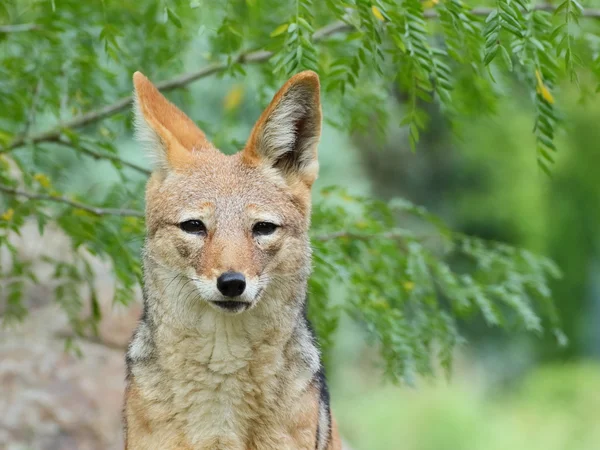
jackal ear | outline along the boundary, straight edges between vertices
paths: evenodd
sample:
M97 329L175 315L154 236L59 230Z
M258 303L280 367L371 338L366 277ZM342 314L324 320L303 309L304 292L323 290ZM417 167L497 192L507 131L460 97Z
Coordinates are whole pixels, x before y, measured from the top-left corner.
M134 98L134 121L137 140L148 147L149 154L157 170L166 170L187 166L192 158L192 152L205 148L212 147L205 135L195 124L192 120L162 95L149 79L139 72L134 72L133 79L135 89Z
M304 71L292 77L277 93L255 125L244 150L244 159L251 164L266 164L282 172L285 177L299 178L309 186L317 179L318 170L317 149L321 131L321 112L319 79L317 74L311 71Z

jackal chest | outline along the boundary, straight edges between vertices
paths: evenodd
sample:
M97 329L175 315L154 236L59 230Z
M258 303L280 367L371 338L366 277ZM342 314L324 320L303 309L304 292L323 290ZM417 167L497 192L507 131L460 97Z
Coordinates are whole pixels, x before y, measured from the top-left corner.
M144 400L147 422L151 424L150 429L172 436L171 440L185 442L189 449L234 450L293 449L314 448L318 410L318 394L311 384L314 369L299 358L295 349L282 352L280 347L264 344L257 348L248 340L236 339L231 334L228 340L208 337L204 339L180 337L176 345L160 345L154 369L133 370L136 385Z

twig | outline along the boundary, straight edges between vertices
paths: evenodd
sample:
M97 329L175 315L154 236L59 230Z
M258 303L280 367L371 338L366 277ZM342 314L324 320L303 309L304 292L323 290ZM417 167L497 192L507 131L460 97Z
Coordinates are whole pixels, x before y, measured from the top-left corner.
M62 137L57 138L59 139L52 140L47 142L55 143L69 148L73 148L96 159L106 159L131 168L145 175L150 175L151 171L136 164L124 160L116 155L100 152L85 146L82 142L73 143Z
M39 25L34 23L24 23L26 24L4 25L0 26L0 33L9 33L24 32L42 29Z
M549 3L544 4L534 5L532 9L536 11L540 11L555 12L558 7ZM593 9L583 9L581 16L589 18L600 18L600 9ZM473 9L472 14L479 16L487 16L492 12L492 8L480 7Z
M313 40L317 42L335 34L348 32L355 30L354 26L342 21L337 21L325 26L317 31L313 35Z
M88 342L97 345L105 347L112 350L116 350L122 352L127 349L127 345L122 345L114 342L110 342L102 339L96 336L82 335L76 335L68 332L60 331L55 334L55 337L62 339L67 339L80 340Z
M370 240L379 238L381 239L404 240L408 238L415 237L407 230L396 229L382 233L365 233L345 231L346 230L319 235L312 237L312 240L322 242L343 238L358 240Z
M475 7L469 12L476 16L487 16L495 10L495 8L485 7ZM533 5L532 10L537 11L543 11L552 12L556 11L557 8L558 7L548 3ZM600 9L584 9L582 13L582 17L595 18L600 18ZM438 14L433 8L428 10L424 11L424 17L430 19L434 19L438 18Z
M346 231L345 230L319 235L312 237L312 241L325 242L338 239L344 239L344 238L352 240L371 241L378 239L386 239L395 241L399 248L404 252L408 252L408 240L414 237L410 231L399 229L393 230L381 233L365 233Z
M141 211L129 209L103 208L85 204L77 201L75 201L63 196L55 196L43 194L31 193L18 189L3 185L0 185L0 191L17 196L22 196L34 200L47 201L66 204L76 209L80 209L99 216L109 215L125 217L144 217L144 213Z
M0 190L12 195L23 196L29 199L64 203L77 209L83 210L99 216L104 215L111 215L127 217L145 217L142 211L127 209L103 208L85 204L80 202L69 199L63 196L54 196L43 194L32 193L0 184ZM312 237L314 241L324 242L336 239L345 238L360 240L369 240L377 238L400 240L405 240L413 236L409 231L397 229L378 234L342 231L319 235Z
M132 98L129 96L107 106L91 112L77 116L69 121L56 128L27 137L19 138L14 141L6 148L0 149L0 153L4 153L28 144L34 144L42 142L55 141L59 138L63 129L67 129L78 128L103 119L119 112L126 108L130 103Z

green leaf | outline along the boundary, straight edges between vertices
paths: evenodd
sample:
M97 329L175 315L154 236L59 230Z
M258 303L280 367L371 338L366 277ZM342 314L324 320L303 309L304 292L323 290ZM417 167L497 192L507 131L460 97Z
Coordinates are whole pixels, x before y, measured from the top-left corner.
M276 28L270 33L270 37L275 37L280 35L287 31L291 26L291 25L287 23L279 25L277 28Z
M497 53L499 45L496 45L490 49L487 50L487 52L484 57L484 65L488 66L492 61L495 57Z
M504 61L507 66L508 70L512 72L513 70L513 66L511 58L508 52L504 46L500 44L499 48L500 46L501 53Z
M522 39L523 35L520 29L519 29L510 23L508 22L504 22L502 25L503 28L510 32L514 35Z
M561 12L567 8L568 8L570 0L566 0L562 3L555 9L554 14L556 16L558 16Z
M567 0L569 1L575 6L578 15L582 15L584 11L584 9L582 5L577 1L579 0Z
M311 32L313 31L313 27L302 17L298 17L297 19L297 23L301 26L305 28L307 31Z
M497 9L493 9L487 17L486 16L485 23L489 23L495 19L498 15L498 11Z
M555 27L550 36L550 40L555 40L561 32L566 26L566 23L563 23Z
M174 13L172 9L168 7L165 7L167 15L170 21L178 28L182 28L182 25L181 21L178 16Z

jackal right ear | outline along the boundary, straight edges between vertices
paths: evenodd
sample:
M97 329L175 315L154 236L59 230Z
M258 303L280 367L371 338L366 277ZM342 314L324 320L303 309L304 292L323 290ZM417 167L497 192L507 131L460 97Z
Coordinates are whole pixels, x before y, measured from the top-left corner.
M164 170L175 169L189 165L192 158L192 152L213 147L205 135L183 112L165 98L151 82L141 72L134 72L133 79L135 89L134 98L135 128L137 140L146 145L156 170Z
M321 131L321 112L319 79L317 73L310 71L304 71L292 77L276 94L253 128L251 135L243 151L243 156L246 162L252 165L263 164L278 170L286 179L298 179L310 186L316 179L318 170L317 149Z

